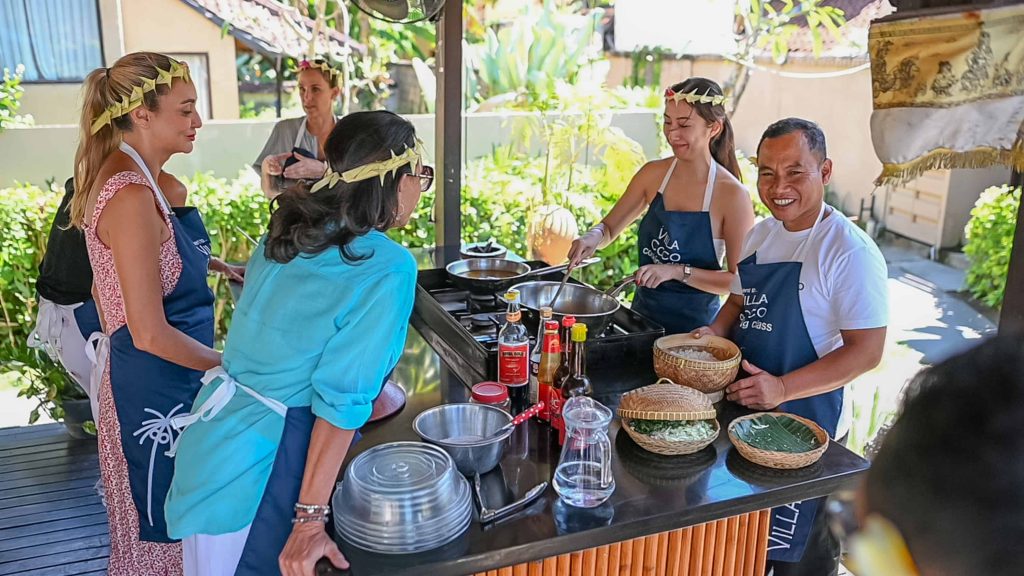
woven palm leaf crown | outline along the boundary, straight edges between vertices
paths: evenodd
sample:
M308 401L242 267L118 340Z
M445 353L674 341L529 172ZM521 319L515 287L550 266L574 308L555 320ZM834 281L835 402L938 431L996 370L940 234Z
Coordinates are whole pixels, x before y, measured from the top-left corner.
M125 115L143 104L145 94L156 89L161 84L169 86L176 77L191 83L187 64L170 59L170 70L156 68L157 78L140 78L138 84L133 85L131 93L123 96L121 100L107 107L93 122L91 126L91 133L95 134L104 127L110 124L115 119Z

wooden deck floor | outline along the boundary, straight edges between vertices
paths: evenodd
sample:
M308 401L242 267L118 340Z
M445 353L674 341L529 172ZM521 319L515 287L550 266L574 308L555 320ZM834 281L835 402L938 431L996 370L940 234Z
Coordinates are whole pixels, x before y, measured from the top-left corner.
M36 426L0 429L0 575L35 575L60 576L105 574L108 560L109 540L105 510L94 488L99 476L96 441L71 439L60 424Z

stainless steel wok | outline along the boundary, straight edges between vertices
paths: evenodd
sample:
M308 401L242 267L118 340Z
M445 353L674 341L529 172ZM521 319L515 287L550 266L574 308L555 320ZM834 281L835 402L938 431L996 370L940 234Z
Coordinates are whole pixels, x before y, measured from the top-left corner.
M559 318L570 315L588 326L588 335L592 336L602 333L620 307L616 295L636 280L631 276L622 280L610 291L606 293L585 285L577 284L567 284L552 307L554 315ZM560 283L551 281L533 281L513 285L512 288L519 291L521 304L526 322L535 327L539 319L540 307L548 306L558 289Z
M568 263L531 270L527 263L505 259L493 258L470 258L452 262L446 266L446 271L455 286L468 291L479 294L491 294L503 291L514 285L534 276L564 270ZM601 258L593 257L581 262L577 268L598 262Z

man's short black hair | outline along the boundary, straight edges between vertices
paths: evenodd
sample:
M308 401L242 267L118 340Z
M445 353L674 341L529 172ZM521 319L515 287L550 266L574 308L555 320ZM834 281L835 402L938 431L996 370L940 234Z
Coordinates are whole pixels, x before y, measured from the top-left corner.
M883 515L899 528L919 568L941 568L941 573L951 575L1005 576L1022 574L1018 555L1024 542L1024 352L1021 337L1000 336L922 372L909 386L902 413L884 439L866 479L867 510Z
M761 145L765 140L784 136L796 132L801 132L811 151L823 162L827 157L826 141L824 133L816 123L804 119L791 117L776 121L767 128L762 135L757 147L758 155Z

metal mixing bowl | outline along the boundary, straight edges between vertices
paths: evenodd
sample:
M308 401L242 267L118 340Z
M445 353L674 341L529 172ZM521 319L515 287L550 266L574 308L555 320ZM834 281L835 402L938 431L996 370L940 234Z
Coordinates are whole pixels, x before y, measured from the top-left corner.
M511 434L511 430L488 439L488 437L513 419L508 413L498 408L481 404L467 403L455 403L442 405L426 410L418 415L413 422L414 431L425 441L440 447L452 457L459 472L465 475L482 474L491 470L497 466L501 459L505 441Z

